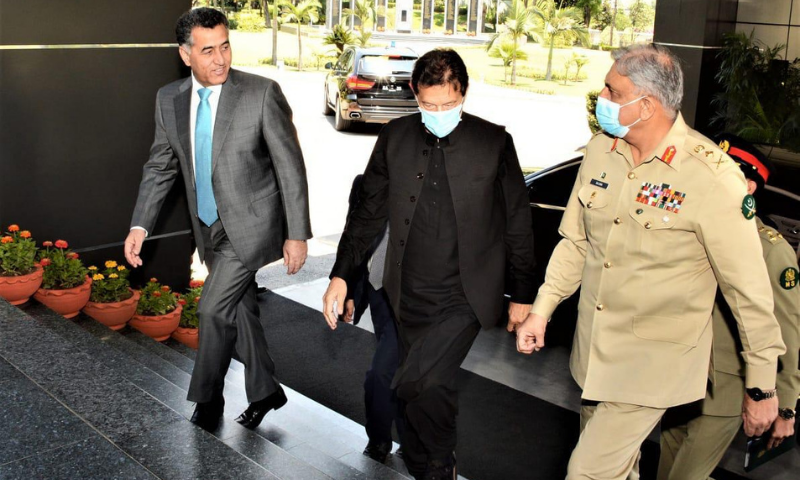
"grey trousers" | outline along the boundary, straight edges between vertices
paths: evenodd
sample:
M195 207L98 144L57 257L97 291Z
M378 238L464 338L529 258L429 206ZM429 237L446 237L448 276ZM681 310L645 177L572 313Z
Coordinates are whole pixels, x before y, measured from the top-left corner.
M199 322L199 347L187 397L189 401L201 403L209 401L222 394L225 377L233 354L245 365L245 385L248 401L252 403L264 399L282 388L274 377L275 365L269 354L266 338L260 319L260 313L256 295L255 271L248 270L237 257L221 222L217 221L210 227L202 227L205 261L209 271L198 308Z

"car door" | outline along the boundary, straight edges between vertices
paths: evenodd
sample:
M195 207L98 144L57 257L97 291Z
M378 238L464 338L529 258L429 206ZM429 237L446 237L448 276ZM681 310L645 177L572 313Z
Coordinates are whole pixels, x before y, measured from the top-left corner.
M346 79L348 75L348 65L352 65L352 58L355 51L351 48L347 48L342 54L334 65L328 76L327 88L326 89L329 103L337 109L340 93L346 84Z

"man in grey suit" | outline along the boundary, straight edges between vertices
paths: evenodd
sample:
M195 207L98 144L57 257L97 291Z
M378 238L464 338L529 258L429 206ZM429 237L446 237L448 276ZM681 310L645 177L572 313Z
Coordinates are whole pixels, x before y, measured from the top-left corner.
M155 138L143 174L129 235L125 242L125 257L134 268L142 264L139 254L147 232L152 230L160 209L179 172L183 173L195 240L200 255L210 270L199 307L200 342L187 400L198 403L191 421L207 429L216 428L224 410L223 381L234 350L245 365L246 392L250 406L236 421L249 428L255 428L269 411L285 405L286 397L274 374L274 367L260 320L256 292L255 273L259 267L283 257L289 275L300 270L307 256L306 240L311 237L306 172L290 108L277 82L230 69L231 55L226 16L215 9L199 8L183 13L176 26L180 57L192 72L191 76L162 87L157 94Z

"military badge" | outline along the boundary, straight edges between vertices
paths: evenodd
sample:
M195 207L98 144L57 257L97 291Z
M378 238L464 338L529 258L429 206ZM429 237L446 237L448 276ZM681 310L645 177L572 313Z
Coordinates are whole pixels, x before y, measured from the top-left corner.
M662 161L668 165L670 165L676 153L676 149L674 146L670 146L666 148L666 149L660 158L661 158Z
M782 271L779 281L782 288L788 290L794 288L797 284L798 270L792 267L789 267Z
M663 184L658 185L644 182L635 200L640 203L665 210L670 212L679 213L682 204L685 199L686 194L672 189L670 184Z
M753 196L748 194L743 199L741 208L743 216L748 220L752 219L756 214L756 202Z
M724 152L727 154L730 148L730 144L728 140L722 140L719 144L720 149Z
M595 186L605 189L607 189L609 184L596 179L592 179L590 183Z

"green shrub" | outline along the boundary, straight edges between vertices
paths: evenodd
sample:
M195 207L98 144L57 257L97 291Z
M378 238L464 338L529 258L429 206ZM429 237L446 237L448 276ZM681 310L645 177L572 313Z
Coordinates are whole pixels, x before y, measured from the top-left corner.
M596 133L602 129L599 124L595 115L595 111L598 97L600 92L599 90L594 90L586 93L586 99L587 119L590 129L593 134Z
M260 10L246 9L233 13L229 19L229 25L231 20L235 21L236 27L229 27L230 29L245 32L260 32L265 30L265 20Z
M545 72L541 70L524 67L520 68L518 65L517 76L539 80L545 80ZM565 73L554 69L551 73L551 81L561 81L565 80ZM570 75L567 79L570 81L582 81L588 78L585 72L581 72L576 79L575 75Z

